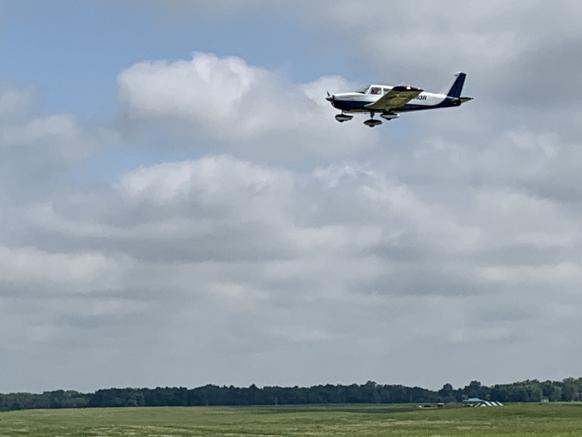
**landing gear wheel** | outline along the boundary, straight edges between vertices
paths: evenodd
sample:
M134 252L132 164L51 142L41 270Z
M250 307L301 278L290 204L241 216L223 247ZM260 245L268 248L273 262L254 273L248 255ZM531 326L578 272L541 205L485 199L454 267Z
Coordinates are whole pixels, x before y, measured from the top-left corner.
M395 119L399 117L399 114L397 113L387 112L382 114L379 116L388 121Z
M353 116L341 113L336 115L335 118L338 122L342 123L350 120L353 119Z
M368 126L370 127L374 127L382 124L382 121L380 120L373 119L369 119L363 122L363 123Z

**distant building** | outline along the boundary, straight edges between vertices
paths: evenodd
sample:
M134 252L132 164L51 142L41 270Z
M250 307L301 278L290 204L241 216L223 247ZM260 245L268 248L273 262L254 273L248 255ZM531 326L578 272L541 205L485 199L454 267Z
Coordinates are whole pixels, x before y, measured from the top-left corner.
M495 407L502 406L504 405L500 402L496 401L488 401L477 398L470 398L463 401L463 405L470 407Z
M467 404L474 404L483 402L485 401L479 398L469 398L462 401L464 402L462 403Z

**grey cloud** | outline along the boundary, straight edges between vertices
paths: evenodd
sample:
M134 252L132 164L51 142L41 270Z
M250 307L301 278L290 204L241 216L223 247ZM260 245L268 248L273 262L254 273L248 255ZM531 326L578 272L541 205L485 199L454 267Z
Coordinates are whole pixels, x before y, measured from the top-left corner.
M91 197L92 207L82 213L83 196L60 197L58 214L47 222L24 221L27 231L21 234L22 243L36 243L43 252L100 253L122 262L105 291L80 286L95 302L70 297L62 310L50 309L48 320L35 322L53 326L53 341L64 340L62 329L75 326L65 342L80 342L82 335L104 336L108 342L98 347L119 348L135 339L188 362L194 353L208 354L200 365L201 375L211 375L212 361L234 356L244 362L240 382L251 380L258 355L273 365L287 360L302 369L302 380L318 377L300 355L292 360L288 352L310 349L314 345L336 357L339 345L369 339L360 346L363 354L377 342L397 354L408 349L402 340L380 337L404 325L407 339L425 347L436 338L428 333L439 326L448 340L440 339L446 349L472 345L526 344L531 335L525 327L532 322L519 300L505 299L506 294L541 293L543 288L523 280L522 255L504 251L505 259L482 255L500 249L498 238L518 239L531 230L544 229L549 220L563 221L559 205L539 216L546 206L522 194L502 193L503 212L492 222L480 211L498 207L497 191L485 189L467 194L473 205L451 203L447 207L413 186L394 181L378 170L349 164L317 169L313 174L292 173L229 158L210 156L188 164L146 168L127 176L139 175L138 190L129 190L138 202L134 203L115 182L107 193ZM221 169L203 183L220 191L205 205L197 178L183 177L184 168L204 168L203 162ZM576 282L576 277L554 289L565 303ZM123 309L105 305L112 299L124 299L136 309L128 316ZM291 180L258 190L244 181L266 180ZM230 186L224 179L240 166L250 173ZM179 340L168 342L168 337L182 331L193 332L186 345L178 346ZM353 361L346 360L331 373L337 378L345 378ZM531 271L552 263L551 255L531 259ZM147 232L133 232L131 219L138 212L139 222L151 225ZM262 224L254 230L239 221L241 217L255 217ZM268 381L288 381L283 372L269 372ZM530 222L522 229L513 221L517 211ZM139 334L150 319L163 328L154 334L150 328ZM489 299L488 313L479 310L483 303L468 297ZM491 318L495 305L503 305L505 315ZM110 338L124 323L128 323L121 339ZM199 229L196 238L184 238L184 230ZM536 316L545 320L555 316L541 308ZM404 368L394 362L391 370L404 378ZM466 243L476 237L466 230L479 229L475 245ZM107 308L101 312L91 309L101 301ZM230 238L217 238L212 229L226 236L231 229ZM198 220L212 222L212 227L199 226ZM371 374L382 375L382 371L372 365ZM233 249L233 241L244 249L241 253ZM273 244L284 235L284 246ZM135 344L138 357L146 352ZM211 205L199 219L196 213ZM111 204L117 209L111 222ZM149 177L157 187L148 189ZM168 226L172 219L183 226ZM50 295L50 285L40 287ZM225 372L215 377L226 379Z
M510 105L521 104L533 109L546 112L551 108L563 107L576 112L580 95L578 91L582 86L582 80L581 76L582 66L572 62L576 57L582 47L582 35L560 35L560 29L556 29L556 33L517 54L505 67L506 81L500 81L500 87L495 92L506 97Z

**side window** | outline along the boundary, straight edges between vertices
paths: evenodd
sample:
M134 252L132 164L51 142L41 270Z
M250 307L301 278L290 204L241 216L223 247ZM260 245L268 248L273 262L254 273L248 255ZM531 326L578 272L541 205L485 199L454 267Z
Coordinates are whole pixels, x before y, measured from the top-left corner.
M383 88L383 94L385 95L389 93L390 91L391 90L387 88Z
M377 87L372 87L370 91L370 94L377 95L381 94L381 88Z

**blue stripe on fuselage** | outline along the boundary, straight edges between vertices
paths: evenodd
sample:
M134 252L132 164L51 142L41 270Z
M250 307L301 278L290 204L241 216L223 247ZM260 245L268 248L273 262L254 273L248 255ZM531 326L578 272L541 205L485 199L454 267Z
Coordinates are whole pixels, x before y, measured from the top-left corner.
M335 108L346 111L361 110L365 110L366 105L370 104L370 102L361 101L347 100L334 100L332 103Z
M457 99L446 97L443 101L435 105L422 105L409 103L401 107L393 109L393 112L407 112L440 108L454 107L459 106L461 102ZM373 111L366 108L371 102L347 100L334 100L333 105L334 107L343 111L382 112L377 110Z

